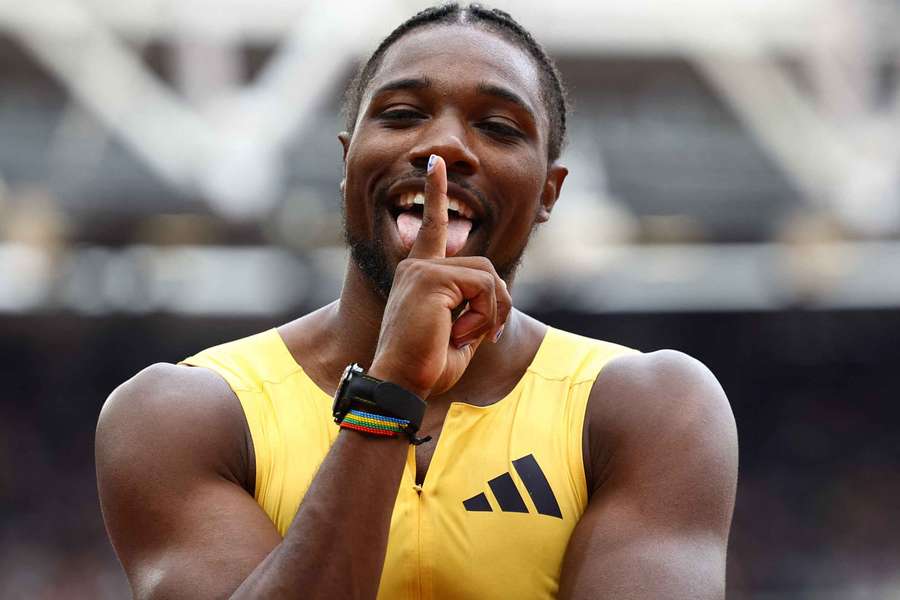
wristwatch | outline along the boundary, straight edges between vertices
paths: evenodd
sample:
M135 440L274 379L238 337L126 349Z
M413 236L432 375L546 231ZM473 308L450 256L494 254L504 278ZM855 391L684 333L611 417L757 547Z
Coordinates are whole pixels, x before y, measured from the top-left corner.
M340 424L351 409L360 409L409 421L403 431L414 445L418 445L431 439L430 435L420 439L415 435L419 429L427 406L426 402L411 392L393 383L375 378L367 374L360 365L353 363L346 367L335 393L332 412L335 422Z

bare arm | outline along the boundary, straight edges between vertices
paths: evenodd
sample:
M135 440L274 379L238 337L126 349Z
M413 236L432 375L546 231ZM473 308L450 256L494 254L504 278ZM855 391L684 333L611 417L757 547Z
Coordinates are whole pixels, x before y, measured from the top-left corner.
M104 406L98 426L96 444L98 484L106 526L137 598L375 598L387 547L389 525L409 445L405 438L375 439L353 431L342 431L324 459L283 541L246 488L248 432L238 400L224 381L208 370L157 364L117 389ZM437 172L442 181L426 190L426 218L409 259L400 264L386 308L371 375L398 383L423 397L446 390L459 379L481 341L501 328L510 309L510 298L488 260L475 258L443 259L447 226L446 174L442 161ZM467 315L453 322L452 309L468 301Z
M726 548L734 502L737 473L737 438L733 416L725 395L715 378L701 363L681 353L664 351L646 355L623 357L609 364L595 383L588 412L591 464L595 486L587 509L572 535L563 568L560 595L561 599L604 598L619 600L719 600L724 598Z
M383 556L378 560L378 548L384 550L392 510L408 445L404 440L374 440L361 435L342 433L319 471L284 541L245 487L242 448L246 430L238 401L218 375L203 369L156 364L116 390L103 409L98 427L96 451L99 488L104 515L111 538L137 598L299 597L298 589L313 597L341 591L354 578L344 577L349 569L377 587ZM355 589L345 597L359 597L365 590ZM368 502L353 502L360 497Z

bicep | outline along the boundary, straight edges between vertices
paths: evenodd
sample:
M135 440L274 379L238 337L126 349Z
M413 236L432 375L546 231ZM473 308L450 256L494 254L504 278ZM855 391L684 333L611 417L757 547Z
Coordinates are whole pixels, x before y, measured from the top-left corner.
M229 405L215 400L221 392L201 374L185 375L169 366L154 368L165 373L142 374L113 393L102 411L97 431L96 450L98 485L103 513L111 541L125 569L136 598L208 598L229 596L282 539L269 519L235 477L231 449L239 446ZM183 380L160 385L173 375Z
M661 356L643 357L627 368L610 370L608 380L595 387L602 420L596 420L598 426L591 438L606 440L608 450L602 461L602 480L571 537L562 573L561 598L609 597L619 599L640 598L699 599L724 597L725 557L737 476L737 440L733 417L724 392L706 368L686 356L668 353Z
M724 598L724 580L727 537L709 528L695 527L661 526L630 508L611 504L590 507L577 526L570 541L563 569L560 597L568 599L595 598L599 597L620 600L699 600Z

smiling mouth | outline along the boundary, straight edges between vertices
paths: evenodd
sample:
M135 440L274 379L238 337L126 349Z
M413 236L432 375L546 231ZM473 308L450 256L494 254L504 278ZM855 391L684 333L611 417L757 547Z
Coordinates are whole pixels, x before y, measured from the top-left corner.
M400 239L404 247L408 251L412 248L421 226L425 200L424 192L406 192L396 198L392 211L397 227ZM471 234L478 229L480 222L476 219L474 211L463 202L457 199L449 198L446 252L446 256L454 256L464 247Z

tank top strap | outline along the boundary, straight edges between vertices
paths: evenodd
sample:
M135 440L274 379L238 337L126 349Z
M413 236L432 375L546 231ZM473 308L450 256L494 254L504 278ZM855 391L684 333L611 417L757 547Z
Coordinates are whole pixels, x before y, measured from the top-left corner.
M572 386L595 381L603 367L611 360L622 355L639 353L638 351L628 347L613 343L589 338L558 329L550 327L541 346L528 370L546 379L567 380Z
M261 391L265 383L278 383L301 369L289 352L276 329L273 328L254 335L208 348L199 353L182 360L181 364L207 367L217 372L227 381L234 391Z

